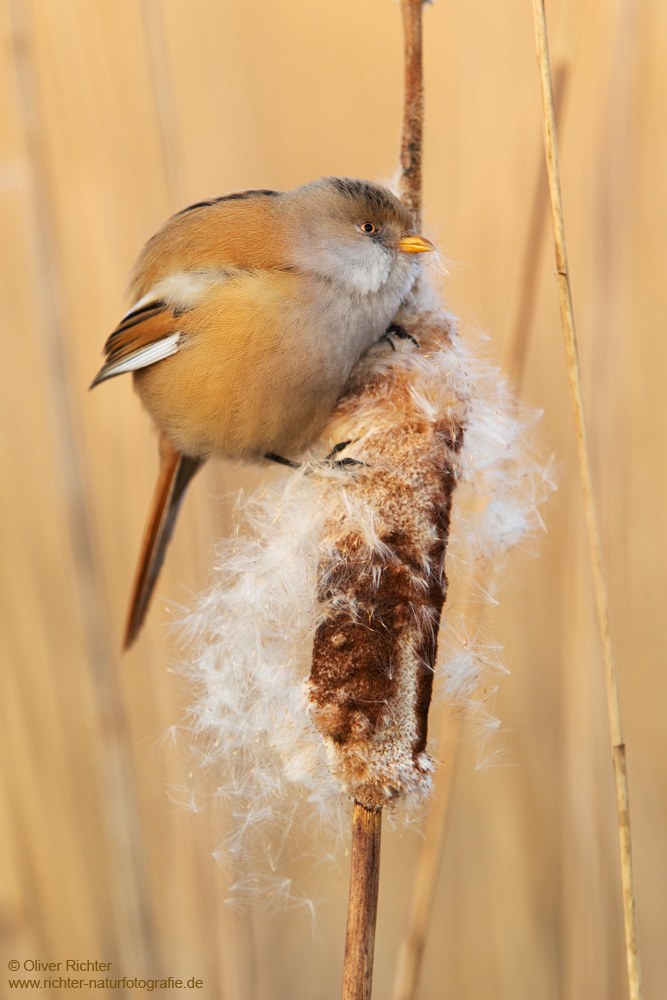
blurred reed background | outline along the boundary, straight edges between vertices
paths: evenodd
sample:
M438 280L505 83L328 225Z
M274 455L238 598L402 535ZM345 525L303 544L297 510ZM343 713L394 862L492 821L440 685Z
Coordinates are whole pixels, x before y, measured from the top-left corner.
M182 726L191 694L179 676L177 640L168 623L205 583L214 539L232 530L233 491L260 482L261 474L220 464L201 473L186 501L147 627L129 656L118 655L126 601L157 467L156 440L126 377L87 394L106 337L123 311L126 275L141 245L171 212L193 201L245 187L289 188L327 173L386 180L396 169L402 98L400 7L389 0L187 0L0 0L1 417L2 507L0 758L0 982L5 990L9 959L113 961L112 975L197 977L205 1000L325 1000L339 996L347 889L346 862L325 872L317 885L315 922L307 905L286 912L238 914L224 904L228 873L212 858L225 833L211 802L199 793ZM452 264L440 281L450 306L470 328L489 333L489 350L519 372L523 399L544 411L539 434L556 459L561 487L548 506L539 559L513 558L500 605L485 612L493 637L504 644L507 669L492 707L503 724L486 749L491 765L480 769L475 739L464 739L455 766L448 828L419 997L465 1000L619 1000L626 996L614 794L603 681L558 312L550 229L536 224L533 207L542 161L539 91L530 2L438 2L425 13L426 124L424 226ZM608 566L628 759L646 1000L663 997L667 980L667 726L665 579L667 418L664 400L667 235L665 96L667 77L667 7L659 0L552 0L548 7L552 61L563 79L560 146L564 205L594 466ZM417 829L384 835L374 996L390 997L421 838Z

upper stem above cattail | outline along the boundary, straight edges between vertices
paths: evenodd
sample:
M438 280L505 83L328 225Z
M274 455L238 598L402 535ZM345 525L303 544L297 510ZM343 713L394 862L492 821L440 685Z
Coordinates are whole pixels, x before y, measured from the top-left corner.
M403 202L413 214L415 229L419 230L421 222L421 197L422 177L421 173L422 151L423 117L422 38L422 12L423 0L401 0L405 45L405 99L400 159L401 173L399 184L399 194Z

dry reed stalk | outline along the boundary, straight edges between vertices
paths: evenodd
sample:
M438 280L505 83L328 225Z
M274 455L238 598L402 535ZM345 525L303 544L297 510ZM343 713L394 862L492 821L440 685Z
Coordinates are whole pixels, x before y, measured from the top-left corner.
M140 5L147 61L170 212L181 210L184 203L184 188L181 150L177 123L164 20L164 7L161 0L140 0ZM206 926L215 941L216 933L233 944L229 949L229 957L223 967L229 974L224 986L225 995L232 997L250 997L256 994L256 963L253 949L251 915L237 916L234 923L229 912L221 912L214 879L208 878L202 893L206 906ZM190 539L192 549L198 557L202 557L200 536ZM197 842L204 832L198 828L194 828L195 850L204 853L205 847ZM220 963L220 950L217 943L210 951Z
M549 212L549 195L548 180L544 161L540 156L540 164L534 190L522 268L521 291L519 306L508 359L508 370L520 395L523 383L530 331L533 323L544 241L544 236ZM567 82L568 70L567 64L561 63L554 70L554 112L556 124L559 127Z
M162 10L158 0L141 0L141 12L143 20L151 82L154 96L161 151L164 166L171 211L176 211L183 206L183 188L181 162L171 80L169 69Z
M101 746L102 802L113 865L110 893L115 911L114 926L120 930L120 940L114 941L118 956L142 969L158 968L156 939L152 920L146 871L141 849L142 838L127 721L114 663L110 655L109 628L99 581L101 577L87 505L86 488L75 419L70 402L69 381L64 346L60 275L54 229L48 165L33 56L31 30L24 0L11 0L9 9L19 108L31 178L35 232L34 237L45 357L48 366L54 434L57 444L76 579L74 583L84 636L84 648L96 698L97 725ZM90 865L99 871L98 852Z
M604 658L609 720L616 789L627 966L630 1000L641 1000L642 990L631 843L630 818L625 745L623 740L609 601L598 516L594 496L583 401L577 344L568 271L560 185L554 104L550 70L546 20L543 0L533 0L538 59L542 94L544 139L554 232L561 317L574 414L580 470L593 572L597 611Z
M459 740L460 714L447 702L441 714L441 738L438 745L439 753L445 758L440 763L436 775L433 807L427 818L424 830L424 841L415 875L407 927L400 947L394 992L394 1000L414 1000L418 986L426 940L432 912L438 876L443 855L444 840L448 817L454 766Z

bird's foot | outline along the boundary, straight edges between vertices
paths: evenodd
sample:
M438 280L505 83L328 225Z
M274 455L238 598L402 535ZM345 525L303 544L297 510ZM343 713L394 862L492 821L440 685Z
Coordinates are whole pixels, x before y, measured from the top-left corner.
M330 453L326 457L326 461L330 460L337 454L341 451L345 449L348 445L352 443L352 439L345 441L337 443L332 449Z
M335 468L347 468L355 466L366 466L366 463L349 457L334 461L334 456L346 448L353 441L349 440L335 444L325 461Z
M399 324L392 323L387 329L381 340L386 340L395 352L396 349L395 345L391 337L395 337L400 340L409 340L418 348L419 346L418 341Z

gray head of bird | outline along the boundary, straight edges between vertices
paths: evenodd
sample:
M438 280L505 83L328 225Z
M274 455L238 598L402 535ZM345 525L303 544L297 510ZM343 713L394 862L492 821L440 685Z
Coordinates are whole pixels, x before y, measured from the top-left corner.
M408 290L416 277L418 255L436 249L429 241L415 233L410 213L394 194L381 185L369 181L346 178L328 177L306 184L284 195L286 208L295 221L296 232L292 251L295 263L299 268L331 281L339 282L355 293L365 295L387 290Z

